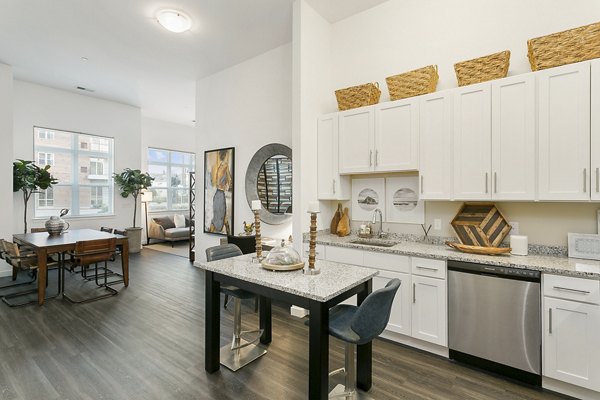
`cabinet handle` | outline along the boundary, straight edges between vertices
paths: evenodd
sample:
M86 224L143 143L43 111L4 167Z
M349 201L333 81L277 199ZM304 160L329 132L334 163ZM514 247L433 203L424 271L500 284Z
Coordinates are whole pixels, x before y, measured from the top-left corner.
M375 150L375 167L377 167L378 163L378 150L379 149Z
M497 174L498 173L494 172L494 193L497 193Z
M332 181L333 183L333 187L332 185L333 190L333 194L335 194L336 190L335 179L333 179Z
M437 272L438 270L438 268L425 267L421 266L416 266L417 269L421 269L426 270L433 271Z
M421 176L421 186L420 191L422 195L423 193L423 183L424 179L422 174Z
M488 191L488 174L486 171L485 176L485 192L487 195Z
M585 194L587 191L587 168L584 168L583 171L583 190Z
M596 168L596 192L600 192L600 168Z
M572 292L584 294L590 294L590 291L581 290L569 288L557 286L552 287L557 290L567 291Z
M417 284L413 283L413 303L416 303L416 285Z
M552 308L549 308L549 334L552 334Z
M370 150L369 153L369 165L371 168L372 164L372 150Z

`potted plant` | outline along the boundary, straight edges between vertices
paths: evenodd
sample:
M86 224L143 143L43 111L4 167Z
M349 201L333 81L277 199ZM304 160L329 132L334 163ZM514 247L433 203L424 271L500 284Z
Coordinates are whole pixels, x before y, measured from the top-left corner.
M127 168L120 173L113 174L113 177L122 197L125 198L132 196L134 200L134 206L133 223L132 227L126 228L128 238L130 247L130 252L135 253L140 251L141 247L141 227L136 227L136 221L138 197L142 191L150 187L154 178L146 173L142 173L139 169L134 170Z
M19 159L13 162L13 192L22 191L24 206L24 233L27 233L28 228L27 217L28 203L31 196L33 194L52 187L52 185L58 183L58 180L53 177L49 171L51 165L47 165L42 168L37 165L32 161L27 161Z

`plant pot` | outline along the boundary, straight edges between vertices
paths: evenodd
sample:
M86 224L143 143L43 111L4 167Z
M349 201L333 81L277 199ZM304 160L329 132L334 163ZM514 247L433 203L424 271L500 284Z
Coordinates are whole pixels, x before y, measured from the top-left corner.
M139 253L141 249L141 245L142 227L130 227L125 229L126 230L129 243L129 253Z

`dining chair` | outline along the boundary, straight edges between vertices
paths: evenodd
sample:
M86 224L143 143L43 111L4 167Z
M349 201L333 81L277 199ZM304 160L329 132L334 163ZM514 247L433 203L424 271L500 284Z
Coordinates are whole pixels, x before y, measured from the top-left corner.
M233 286L225 285L221 285L220 290L226 295L231 296L234 300L234 315L233 320L234 324L232 344L221 347L220 354L221 364L233 371L236 371L246 365L268 352L265 349L256 345L264 330L241 331L241 300L246 299L256 298L255 294ZM212 247L206 249L206 257L208 262L220 260L243 255L239 247L234 244L230 243ZM245 339L241 336L249 334L259 334L254 338Z
M31 252L22 252L17 244L4 240L1 242L3 250L2 257L13 269L13 280L16 280L18 271L28 271L33 279L22 283L18 283L1 287L3 289L24 285L31 284L35 282L38 275L38 258L36 254ZM2 301L11 307L17 307L29 304L37 303L37 298L32 300L28 300L24 302L15 302L11 300L39 292L36 288L18 292L12 293L2 296ZM46 286L48 283L48 271L59 267L60 262L48 257L47 261L46 280ZM61 288L61 275L59 270L57 279L58 283L58 290L56 295L46 297L47 300L53 298L60 294Z
M31 233L35 233L48 232L47 228L43 227L45 228L31 228L30 231Z
M344 374L345 378L345 384L336 386L330 393L329 398L340 397L347 399L354 399L356 390L356 371L355 354L356 346L369 343L383 332L389 321L394 298L401 284L400 280L396 278L389 281L384 288L378 289L367 296L360 306L344 304L339 304L329 309L329 334L343 341L345 345L345 362L344 367L330 372L329 376ZM310 321L306 321L307 326Z
M106 227L102 227L101 226L100 231L110 233L112 234L114 230L113 228Z
M75 249L70 255L72 256L71 262L73 266L78 266L82 267L82 274L87 281L87 268L94 264L94 279L95 283L98 287L103 288L108 292L100 295L89 297L79 300L72 299L65 291L64 283L62 289L62 296L72 303L85 303L117 295L118 291L108 285L107 276L108 278L108 262L114 254L116 249L116 238L110 238L106 239L101 239L76 242ZM99 277L98 264L103 262L103 282L99 282ZM62 267L63 280L64 282L64 272L66 268Z

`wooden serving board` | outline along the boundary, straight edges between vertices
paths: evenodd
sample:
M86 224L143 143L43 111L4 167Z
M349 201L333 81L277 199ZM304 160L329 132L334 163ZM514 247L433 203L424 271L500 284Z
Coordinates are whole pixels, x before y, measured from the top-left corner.
M484 255L496 255L509 253L513 249L509 248L487 247L466 245L458 243L452 242L445 242L450 247L463 252L468 253Z
M512 228L508 223L507 220L493 203L464 203L458 213L452 221L451 224L457 235L460 242L464 245L486 247L498 247Z
M287 265L281 265L269 264L263 261L261 264L263 268L268 270L275 271L291 271L301 269L303 268L305 263L303 262L295 264Z

